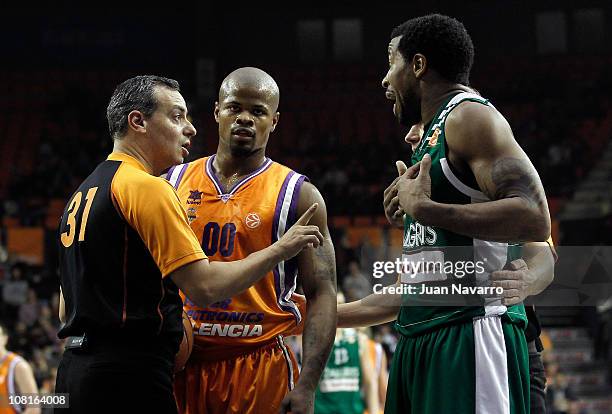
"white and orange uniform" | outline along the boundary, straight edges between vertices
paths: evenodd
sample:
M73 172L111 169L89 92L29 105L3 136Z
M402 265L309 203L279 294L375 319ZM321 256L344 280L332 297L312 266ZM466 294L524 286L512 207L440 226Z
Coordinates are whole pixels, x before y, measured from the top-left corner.
M25 361L20 356L9 351L0 361L0 414L10 414L21 413L23 410L21 406L17 405L11 405L9 399L9 395L13 395L17 394L15 382L15 369L18 363Z
M275 412L286 393L293 388L298 372L295 358L283 341L283 337L297 333L302 329L305 307L305 297L295 294L297 271L296 258L279 264L261 280L241 294L202 308L184 297L184 309L193 320L195 339L193 353L184 371L175 379L175 393L180 411L184 413L252 413ZM267 158L260 167L225 192L214 174L213 156L173 167L166 177L176 189L192 227L210 261L234 261L267 247L279 239L296 220L298 194L306 177Z
M377 342L370 338L367 339L368 346L369 356L371 360L375 375L374 379L378 382L379 386L379 403L380 409L379 414L382 414L384 411L384 407L386 391L386 384L384 388L384 392L380 389L382 385L380 384L381 379L381 375L383 375L383 360L384 350L381 344ZM387 380L385 377L384 381L385 385Z

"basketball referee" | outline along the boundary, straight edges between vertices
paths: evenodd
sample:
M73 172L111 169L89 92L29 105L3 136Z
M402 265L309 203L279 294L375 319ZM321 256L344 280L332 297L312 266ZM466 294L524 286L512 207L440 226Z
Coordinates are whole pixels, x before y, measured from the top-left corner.
M61 302L60 319L65 323L57 336L66 338L66 348L57 373L56 393L69 393L70 408L55 411L73 413L132 412L177 413L176 404L172 392L173 363L182 335L182 305L179 288L192 300L202 306L238 294L264 276L279 262L293 257L308 245L318 246L323 239L317 227L307 225L318 205L313 205L278 242L241 260L229 263L208 261L188 223L176 193L169 183L158 176L169 167L183 162L196 131L187 118L187 108L176 81L157 76L138 76L121 83L114 92L107 109L109 130L114 142L114 150L75 191L64 211L59 230Z

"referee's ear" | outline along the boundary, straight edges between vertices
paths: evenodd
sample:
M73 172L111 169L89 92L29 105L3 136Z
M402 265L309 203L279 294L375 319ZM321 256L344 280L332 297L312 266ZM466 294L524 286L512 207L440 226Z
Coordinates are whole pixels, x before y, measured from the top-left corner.
M145 121L144 116L139 110L133 110L128 114L127 119L128 129L138 133L142 133L146 132Z

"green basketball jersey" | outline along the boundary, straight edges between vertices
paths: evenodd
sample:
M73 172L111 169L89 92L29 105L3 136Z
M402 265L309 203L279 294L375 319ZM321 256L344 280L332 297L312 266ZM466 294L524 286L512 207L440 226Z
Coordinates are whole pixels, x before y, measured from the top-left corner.
M359 352L359 339L357 331L353 329L343 329L341 336L336 339L315 394L315 414L362 414L365 409L361 393L362 377Z
M465 236L432 226L425 226L405 214L404 223L403 260L415 266L401 274L401 281L415 290L403 295L404 305L399 312L396 327L399 332L408 336L418 335L451 323L466 322L476 317L491 315L504 315L508 320L527 325L523 304L508 308L502 305L499 297L476 293L476 288L490 286L489 277L491 272L502 269L506 263L520 256L520 248L503 243L484 241ZM470 93L458 93L443 103L427 129L419 146L414 152L411 161L413 165L418 162L428 153L431 157L431 197L434 201L447 204L466 204L490 201L485 194L464 184L453 172L446 157L445 122L448 115L460 102L469 101L492 106L487 100L478 95ZM422 294L423 285L437 289L434 294ZM469 294L459 293L466 288ZM418 263L424 263L420 269Z

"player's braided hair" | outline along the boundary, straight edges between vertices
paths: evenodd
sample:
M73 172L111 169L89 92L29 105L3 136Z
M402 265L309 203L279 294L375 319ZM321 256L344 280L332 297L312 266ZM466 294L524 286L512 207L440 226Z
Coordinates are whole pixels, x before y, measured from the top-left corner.
M444 78L449 81L469 86L469 76L474 57L474 47L470 36L462 23L454 18L438 14L432 14L411 19L393 29L391 38L402 36L398 45L398 49L406 61L410 61L417 52L427 57L428 66L433 69Z

